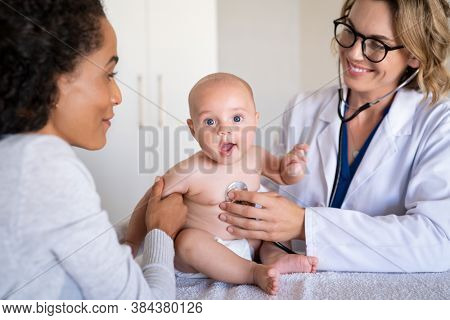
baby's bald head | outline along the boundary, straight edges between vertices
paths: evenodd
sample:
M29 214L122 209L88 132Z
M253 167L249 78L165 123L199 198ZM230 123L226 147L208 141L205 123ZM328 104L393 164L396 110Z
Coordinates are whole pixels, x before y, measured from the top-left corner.
M228 73L214 73L204 77L198 81L190 91L188 100L191 117L193 116L193 111L195 110L197 99L205 90L222 86L231 86L240 87L247 92L249 98L254 104L254 100L253 93L252 89L248 83L242 79L232 74Z

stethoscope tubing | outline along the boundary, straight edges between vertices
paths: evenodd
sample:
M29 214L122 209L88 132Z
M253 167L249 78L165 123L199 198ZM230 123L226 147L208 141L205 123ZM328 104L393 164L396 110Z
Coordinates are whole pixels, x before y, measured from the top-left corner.
M344 99L343 94L343 90L341 76L341 65L339 59L338 70L339 87L338 90L339 99L338 103L337 110L338 115L341 120L341 124L339 132L338 152L337 159L337 163L332 191L330 196L329 205L330 208L335 198L338 183L340 178L342 161L341 162L342 148L343 143L342 139L344 124L352 120L362 112L375 105L386 98L394 94L411 82L415 78L419 72L419 68L412 74L409 77L393 90L387 93L381 97L370 102L368 102L358 108L352 115L345 119L345 106L349 107L347 103ZM343 104L344 108L341 108ZM344 112L341 110L344 109Z

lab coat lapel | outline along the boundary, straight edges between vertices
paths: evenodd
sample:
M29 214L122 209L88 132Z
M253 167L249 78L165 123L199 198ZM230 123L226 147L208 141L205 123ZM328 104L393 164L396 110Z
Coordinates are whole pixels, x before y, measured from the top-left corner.
M416 102L411 101L412 97L408 90L400 90L397 94L386 117L380 125L371 142L353 178L342 206L343 208L348 200L357 193L356 191L365 183L376 174L378 170L383 170L383 165L388 164L398 151L396 140L399 136L411 135ZM372 186L377 185L373 183Z
M332 191L334 180L337 163L339 132L341 122L337 114L338 95L336 95L325 107L321 113L319 119L325 122L325 129L318 135L317 140L321 163L326 181L326 202L328 202Z

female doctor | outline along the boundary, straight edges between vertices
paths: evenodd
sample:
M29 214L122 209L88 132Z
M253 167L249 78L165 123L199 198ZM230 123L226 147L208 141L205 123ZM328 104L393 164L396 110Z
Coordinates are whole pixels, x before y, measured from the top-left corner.
M289 150L298 143L302 132L307 132L310 145L308 167L310 173L297 185L281 187L279 193L234 192L234 199L259 203L264 207L260 209L227 202L220 204L224 212L218 217L231 225L227 229L232 235L270 241L305 240L308 255L318 256L320 270L383 272L436 272L450 270L450 104L446 96L450 86L448 73L445 66L450 36L448 24L449 6L446 0L389 1L365 0L346 0L342 9L341 18L334 21L335 35L345 86L339 93L336 86L310 95L299 95L293 99L284 114L283 130L285 149ZM266 262L284 252L269 243L272 248L271 253L263 258Z

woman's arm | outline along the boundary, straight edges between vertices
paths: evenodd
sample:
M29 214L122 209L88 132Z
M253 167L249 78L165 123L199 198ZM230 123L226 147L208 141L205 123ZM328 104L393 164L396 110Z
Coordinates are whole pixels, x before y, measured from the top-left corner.
M173 263L174 254L173 241L168 234L173 234L184 222L183 218L186 213L181 196L175 197L170 201L160 200L162 185L157 185L149 205L153 209L147 220L148 228L161 228L150 231L145 238L142 270L133 259L128 246L120 245L115 232L105 211L100 209L100 201L90 174L74 155L60 152L52 152L44 158L34 159L27 169L24 189L29 191L27 197L28 209L40 215L38 221L33 227L42 239L39 244L52 252L55 260L53 267L62 267L69 280L75 283L84 298L89 299L175 299L175 281ZM32 208L32 204L39 204L39 207ZM49 144L49 148L55 147Z
M152 189L151 187L137 204L131 216L126 232L124 243L131 246L132 250L133 256L137 255L138 250L148 231L146 223L147 204L150 198L150 193ZM170 198L174 194L179 194L183 195L188 192L190 174L185 173L180 167L179 169L180 163L166 173L163 178L157 177L156 179L156 183L161 183L159 179L163 180L163 188L161 196Z
M258 236L264 240L283 241L289 236L306 240L308 254L319 257L319 270L379 272L437 272L450 270L450 167L447 162L450 157L450 124L447 118L427 137L423 137L423 142L418 151L406 190L404 200L406 212L392 213L374 217L364 212L323 207L306 208L306 211L295 205L283 206L284 200L262 194L260 200L255 196L255 201L268 207L261 210L254 208L248 209L235 204L226 203L223 209L251 218L261 218L261 220L250 220L223 213L220 218L226 218L227 223L235 226L230 229L231 233L237 236L247 237ZM247 200L253 197L250 193L236 192L238 200ZM304 229L303 235L298 235L300 229ZM385 196L389 195L388 189Z

